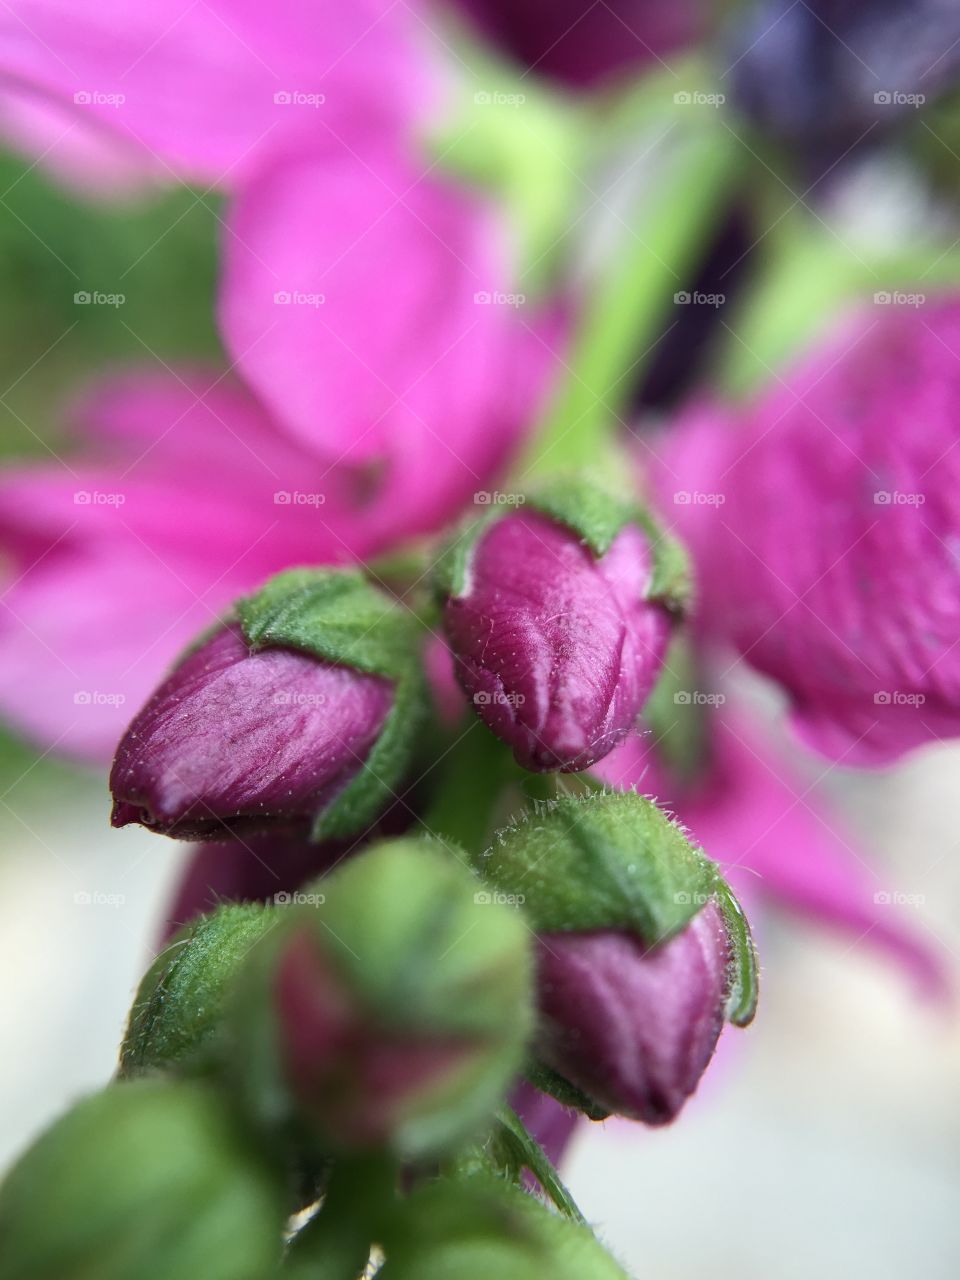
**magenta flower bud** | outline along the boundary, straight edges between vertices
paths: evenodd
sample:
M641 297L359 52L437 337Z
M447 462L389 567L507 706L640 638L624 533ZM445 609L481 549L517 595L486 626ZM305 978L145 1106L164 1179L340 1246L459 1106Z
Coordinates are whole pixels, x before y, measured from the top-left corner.
M136 822L175 838L219 838L306 823L315 839L350 836L365 827L389 801L413 750L423 699L415 621L358 574L321 570L285 572L237 606L237 620L217 631L184 658L132 722L118 748L109 783L114 797L113 826Z
M306 654L280 648L251 652L238 626L228 626L186 657L137 715L121 741L109 780L114 800L112 824L118 828L135 822L175 838L193 839L236 834L306 818L317 812L358 772L376 740L392 703L389 680L321 662Z
M523 894L525 916L537 936L537 999L539 1018L528 1079L560 1101L600 1120L611 1112L656 1125L671 1121L694 1091L711 1058L725 1020L742 1027L753 1019L757 1000L757 962L748 923L718 868L653 801L632 791L563 796L501 831L477 862L482 875L500 894Z
M409 1111L468 1068L477 1051L470 1037L425 1033L417 1037L400 1028L392 1032L376 1024L306 933L293 938L281 960L275 986L282 1055L293 1092L307 1109L322 1109L322 1122L328 1140L339 1148L370 1148L387 1145Z
M538 949L538 987L541 1024L537 1048L539 1059L603 1109L656 1126L673 1120L696 1087L713 1054L724 1020L729 981L730 944L722 913L712 900L673 938L652 948L630 932L552 933L540 937Z
M376 843L313 884L300 906L291 906L281 923L253 947L232 991L224 1058L248 1114L270 1130L307 1135L326 1152L388 1150L406 1160L448 1152L483 1131L524 1062L534 1012L530 930L514 909L492 903L463 864L464 855L423 839L409 838Z
M531 770L576 772L587 769L621 742L633 726L661 668L671 628L670 609L652 592L657 568L650 534L638 524L624 522L600 554L570 525L529 508L509 513L481 530L469 550L461 589L452 591L445 602L444 622L461 683L485 724L511 747L518 763Z

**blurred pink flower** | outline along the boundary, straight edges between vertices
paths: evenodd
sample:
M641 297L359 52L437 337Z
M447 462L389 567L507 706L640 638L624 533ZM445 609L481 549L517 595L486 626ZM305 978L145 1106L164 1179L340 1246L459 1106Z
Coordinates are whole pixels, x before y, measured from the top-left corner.
M792 700L794 722L808 745L849 765L882 765L921 743L960 734L960 329L960 302L948 297L915 309L891 306L858 316L743 409L700 405L664 440L659 483L665 508L675 513L675 528L694 553L700 592L697 623L707 640L730 645L755 667L784 686Z
M871 859L857 849L855 841L812 790L797 768L785 760L761 725L740 707L728 702L711 709L703 724L708 736L704 766L686 780L670 770L658 754L652 738L636 736L605 758L594 770L606 783L622 788L635 787L675 813L729 880L754 926L766 907L782 908L842 934L854 946L866 944L889 953L913 979L922 995L944 997L949 987L939 948L908 927Z
M170 371L114 378L92 392L78 414L80 429L76 455L8 470L0 480L0 540L10 565L0 613L0 708L18 728L43 745L77 756L108 760L120 733L176 654L202 629L213 623L235 598L278 570L299 564L334 563L366 558L417 532L442 526L480 484L492 484L507 441L476 435L462 442L456 459L438 466L422 458L419 470L408 474L407 490L384 502L357 483L352 475L286 437L242 385L211 373ZM518 434L524 422L515 415L511 428Z
M480 457L500 457L527 416L549 360L554 321L542 317L511 289L511 271L504 229L491 208L455 184L422 172L400 155L377 150L359 161L339 154L303 154L269 167L234 202L225 243L221 319L225 342L240 371L294 436L337 461L357 466L383 502L418 507L421 477L461 470L464 451Z
M323 138L329 146L352 147L371 130L379 136L400 134L431 100L433 78L419 42L424 28L410 6L382 0L362 0L306 6L296 0L274 0L269 6L250 0L150 0L20 0L0 11L0 63L5 77L0 103L0 129L35 156L41 143L44 162L73 178L80 176L74 151L101 162L97 175L110 183L121 173L236 187L271 149Z

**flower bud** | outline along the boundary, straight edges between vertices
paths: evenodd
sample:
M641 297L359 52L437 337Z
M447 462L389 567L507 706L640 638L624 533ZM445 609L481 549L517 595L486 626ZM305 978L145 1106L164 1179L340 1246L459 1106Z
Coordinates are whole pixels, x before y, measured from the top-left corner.
M631 792L563 798L501 834L482 859L484 875L504 893L523 887L526 913L538 935L537 969L540 1022L535 1045L538 1066L530 1078L559 1098L597 1118L612 1112L657 1125L672 1120L695 1088L712 1055L726 1017L741 1026L752 1018L756 1000L755 956L745 919L719 872L651 800Z
M393 1231L386 1234L386 1263L378 1274L384 1280L474 1280L482 1276L519 1280L626 1280L626 1274L583 1222L551 1212L539 1200L497 1179L477 1175L458 1181L439 1180L415 1193L404 1202Z
M294 571L275 578L255 596L238 604L238 618L190 651L135 718L119 745L110 780L115 827L135 822L176 838L217 838L313 820L315 837L350 834L372 818L387 800L407 762L416 732L421 697L412 620L358 575L331 571Z
M623 931L543 935L538 947L538 985L541 1024L537 1045L539 1059L605 1110L655 1125L672 1121L694 1090L709 1062L723 1026L730 948L722 913L712 900L673 938L652 948L636 935Z
M224 1280L263 1280L279 1262L285 1213L282 1193L256 1158L216 1094L195 1083L146 1080L115 1085L80 1102L43 1134L14 1167L0 1189L0 1274L8 1280L194 1280L200 1275Z
M489 903L474 879L445 849L424 840L403 839L372 846L319 882L314 906L292 907L278 929L255 948L236 988L232 1011L233 1034L228 1059L249 1111L269 1127L302 1130L304 1117L323 1150L350 1151L386 1149L406 1159L438 1152L467 1136L493 1111L521 1064L531 1019L532 997L528 930L515 911Z
M519 764L534 771L583 771L614 748L629 733L661 669L674 611L684 595L676 549L661 539L645 517L584 485L549 492L520 509L487 521L459 541L441 566L440 579L445 595L444 624L462 686L487 726L510 746Z

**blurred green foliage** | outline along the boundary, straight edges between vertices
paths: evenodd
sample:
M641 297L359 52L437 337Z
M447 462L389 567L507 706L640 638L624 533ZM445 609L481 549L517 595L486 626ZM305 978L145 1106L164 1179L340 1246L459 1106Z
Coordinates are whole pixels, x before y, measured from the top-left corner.
M183 188L152 192L143 198L97 203L72 195L15 156L0 154L0 456L45 452L42 441L63 439L62 408L77 386L118 363L222 359L214 323L216 249L222 201L215 195ZM79 305L74 294L95 292L125 296L123 305Z

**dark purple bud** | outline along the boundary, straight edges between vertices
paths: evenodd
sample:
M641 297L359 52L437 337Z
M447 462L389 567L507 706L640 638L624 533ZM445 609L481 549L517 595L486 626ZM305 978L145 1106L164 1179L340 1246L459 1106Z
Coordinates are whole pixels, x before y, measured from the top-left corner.
M512 57L541 74L548 75L574 87L590 87L612 75L636 69L695 40L702 21L704 0L676 0L668 6L656 0L611 0L591 5L575 0L458 0L455 4L471 16L483 33Z
M542 1017L536 1052L540 1060L606 1110L655 1125L672 1121L695 1089L714 1051L723 1023L729 984L730 942L722 911L712 900L673 938L652 948L630 932L552 933L541 936L538 949L538 999Z
M132 722L120 744L110 777L114 827L136 822L179 839L218 838L312 819L358 774L374 746L393 704L392 683L387 679L323 661L304 652L283 648L250 649L238 625L225 627L188 655L177 667Z
M460 681L483 721L512 748L518 763L531 770L583 771L614 748L629 733L660 671L671 627L669 610L650 595L655 569L651 538L637 524L625 524L602 556L598 556L572 529L531 509L504 515L481 532L472 550L462 591L446 600L444 622Z

